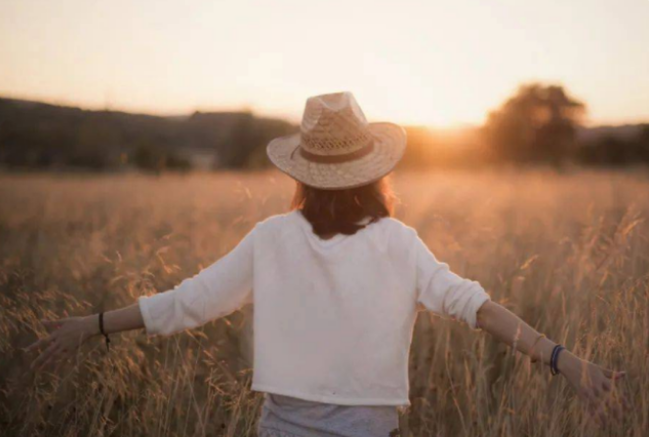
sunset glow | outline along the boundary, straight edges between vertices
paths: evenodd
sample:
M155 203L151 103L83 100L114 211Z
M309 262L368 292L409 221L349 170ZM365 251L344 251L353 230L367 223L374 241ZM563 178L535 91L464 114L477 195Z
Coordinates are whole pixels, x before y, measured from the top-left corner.
M649 120L649 57L647 53L649 4L647 0L542 2L460 0L455 2L379 1L218 1L186 2L174 1L52 2L32 0L6 0L0 3L0 95L81 106L163 114L181 114L199 110L228 110L251 109L260 114L298 119L306 96L340 90L353 90L371 120L387 119L410 124L450 125L482 122L488 110L495 107L521 83L536 80L560 83L588 105L589 123L619 123Z

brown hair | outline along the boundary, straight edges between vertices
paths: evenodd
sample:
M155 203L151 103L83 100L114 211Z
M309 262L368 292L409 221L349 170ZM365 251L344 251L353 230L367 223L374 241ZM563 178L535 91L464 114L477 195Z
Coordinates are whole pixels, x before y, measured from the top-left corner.
M299 210L312 226L313 232L321 238L339 233L347 235L352 235L367 225L357 223L367 217L371 220L368 223L375 222L384 217L390 217L393 213L394 196L388 179L384 177L370 184L355 188L336 190L326 190L317 188L298 182L291 206L291 210Z

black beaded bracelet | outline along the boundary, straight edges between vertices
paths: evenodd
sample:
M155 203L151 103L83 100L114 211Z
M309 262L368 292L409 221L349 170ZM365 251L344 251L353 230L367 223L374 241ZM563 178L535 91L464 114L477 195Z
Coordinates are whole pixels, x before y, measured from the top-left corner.
M105 337L105 341L108 352L110 349L110 339L108 335L104 330L104 326L103 319L104 313L102 312L100 313L99 314L99 329L101 334Z
M550 367L552 375L556 375L560 373L558 367L557 368L558 358L560 354L565 348L564 346L557 344L553 349L552 351L550 363Z

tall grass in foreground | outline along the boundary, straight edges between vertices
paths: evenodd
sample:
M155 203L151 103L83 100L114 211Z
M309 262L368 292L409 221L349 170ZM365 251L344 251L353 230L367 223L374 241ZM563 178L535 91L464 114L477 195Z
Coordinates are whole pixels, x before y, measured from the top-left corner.
M133 302L140 295L166 290L227 252L259 220L286 209L293 186L285 177L270 173L150 177L138 176L91 176L0 175L0 435L239 436L253 435L262 396L250 391L250 308L196 330L164 339L133 333L116 336L109 354L100 340L88 344L75 361L57 374L35 375L28 370L29 359L20 351L43 331L37 320L111 309ZM633 406L621 423L596 427L561 377L551 377L548 369L496 343L488 335L423 312L418 319L411 351L411 407L407 415L409 431L416 436L610 436L646 436L649 428L649 178L640 174L519 172L466 174L462 173L406 174L394 178L401 201L397 216L417 229L436 255L458 273L480 281L494 297L540 330L584 357L608 367L626 369L630 375L623 385Z

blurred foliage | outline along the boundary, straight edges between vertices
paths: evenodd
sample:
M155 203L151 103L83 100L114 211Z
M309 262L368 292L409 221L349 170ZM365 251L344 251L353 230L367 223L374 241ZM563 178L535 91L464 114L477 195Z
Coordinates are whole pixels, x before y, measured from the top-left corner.
M576 149L576 130L585 111L585 105L571 96L560 86L551 85L529 84L520 87L516 94L510 98L498 109L490 113L484 128L486 142L495 160L510 161L521 163L534 162L552 163L556 165L573 156Z
M111 111L89 111L40 103L0 98L0 167L20 169L68 169L113 170L134 168L159 173L169 170L184 171L197 167L208 169L258 169L270 166L265 151L267 143L273 138L296 132L297 126L283 120L258 117L249 112L196 113L182 117L160 117ZM528 84L522 86L498 108L490 113L485 124L479 128L437 129L413 126L407 127L408 147L399 168L466 167L511 163L516 165L547 164L558 166L568 163L603 166L624 166L632 164L649 164L649 125L587 128L581 125L586 109L585 104L574 97L560 85Z
M619 137L608 135L597 140L586 144L579 151L579 160L586 164L604 166L625 166L631 164L649 164L649 124L641 126L638 134L629 138Z
M191 169L191 164L188 159L180 157L161 148L153 145L144 143L137 147L134 152L132 162L138 168L147 171L159 173L166 169L170 169L186 171Z

